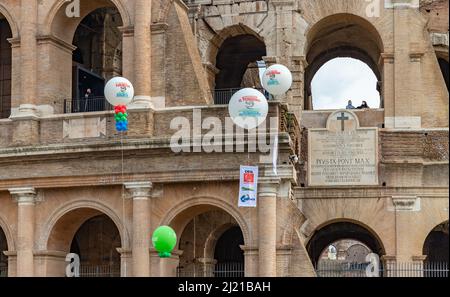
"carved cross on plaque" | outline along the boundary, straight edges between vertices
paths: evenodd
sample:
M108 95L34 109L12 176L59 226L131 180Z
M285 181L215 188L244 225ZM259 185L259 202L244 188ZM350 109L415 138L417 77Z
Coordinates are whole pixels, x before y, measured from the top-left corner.
M337 117L337 120L340 121L341 121L341 127L342 131L345 131L345 121L349 120L349 117L346 117L344 111L343 113L342 111L341 116Z

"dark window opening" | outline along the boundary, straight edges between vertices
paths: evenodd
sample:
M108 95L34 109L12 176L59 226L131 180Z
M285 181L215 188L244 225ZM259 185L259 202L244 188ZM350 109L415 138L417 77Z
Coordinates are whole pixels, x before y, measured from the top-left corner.
M9 25L6 19L0 19L0 119L9 117L11 113L11 80L12 60L12 56L11 45L7 39L12 37L12 33Z

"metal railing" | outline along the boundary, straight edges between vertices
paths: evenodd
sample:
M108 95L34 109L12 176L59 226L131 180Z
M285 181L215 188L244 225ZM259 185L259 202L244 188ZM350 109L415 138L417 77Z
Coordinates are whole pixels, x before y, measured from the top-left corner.
M177 267L177 277L212 277L225 278L244 277L244 263L240 262L236 262L232 263L219 263L215 265L211 264L203 265L204 264L197 265L193 265L186 267Z
M378 277L420 277L433 278L448 277L449 271L448 263L442 262L417 263L409 262L399 262L395 263L389 264L379 268ZM316 271L317 277L368 277L366 270L368 263L356 264L358 263L329 262L324 263L320 263Z
M80 265L80 277L120 277L120 265L82 265L84 264Z
M6 266L0 266L0 277L7 277L8 275L8 267Z
M97 97L74 99L64 99L64 113L72 113L91 112L102 111L113 110L113 108L105 98L106 97L98 96Z
M227 105L235 93L242 89L243 88L229 88L227 89L215 89L213 92L214 104L219 105ZM271 98L270 94L269 94L263 89L261 89L257 88L257 90L264 94L269 101Z

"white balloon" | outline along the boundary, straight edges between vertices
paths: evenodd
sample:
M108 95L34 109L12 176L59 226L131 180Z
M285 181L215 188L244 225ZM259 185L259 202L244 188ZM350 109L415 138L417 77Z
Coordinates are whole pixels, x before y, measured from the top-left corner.
M266 97L260 92L254 89L250 88L246 88L241 90L234 94L230 100L228 108L230 116L235 124L242 128L250 130L255 128L262 124L265 120L267 116L268 112L268 103Z
M132 100L134 96L134 87L128 79L121 77L115 77L109 80L105 86L104 93L107 100L110 104L114 106L121 105L125 105L129 104Z
M276 64L271 66L265 71L263 75L262 84L265 90L267 90L270 94L275 95L282 95L286 93L291 87L293 81L292 74L288 68L280 64Z

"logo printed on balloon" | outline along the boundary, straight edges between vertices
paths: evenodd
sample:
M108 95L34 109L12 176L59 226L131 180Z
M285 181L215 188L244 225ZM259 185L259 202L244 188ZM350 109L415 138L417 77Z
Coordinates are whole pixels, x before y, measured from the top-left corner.
M265 74L269 77L268 86L280 85L280 83L276 78L276 76L281 74L281 72L277 70L273 70L268 72Z
M240 127L246 129L250 130L255 128L262 124L265 120L267 116L268 112L268 104L267 100L264 95L260 92L254 89L250 88L246 88L239 91L233 95L229 103L228 107L230 116L234 123Z
M282 95L286 93L291 87L293 81L292 74L288 68L280 64L276 64L269 67L264 73L262 79L262 84L264 88L268 92L273 95Z

